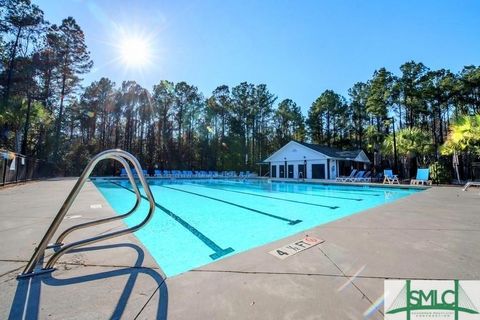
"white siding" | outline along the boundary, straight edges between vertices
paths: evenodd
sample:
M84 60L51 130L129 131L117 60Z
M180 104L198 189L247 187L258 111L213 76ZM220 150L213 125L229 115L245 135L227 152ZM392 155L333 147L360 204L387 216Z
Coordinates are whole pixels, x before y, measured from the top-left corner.
M264 161L270 162L270 172L272 172L272 165L276 165L276 178L284 178L285 174L280 177L280 166L287 164L284 170L288 178L288 165L294 165L294 171L293 178L298 179L299 175L298 165L303 165L306 160L307 166L307 179L312 179L312 164L323 164L326 172L324 173L325 179L335 179L339 174L339 161L331 158L321 153L294 141L291 141L284 146ZM355 160L361 162L369 162L363 150Z

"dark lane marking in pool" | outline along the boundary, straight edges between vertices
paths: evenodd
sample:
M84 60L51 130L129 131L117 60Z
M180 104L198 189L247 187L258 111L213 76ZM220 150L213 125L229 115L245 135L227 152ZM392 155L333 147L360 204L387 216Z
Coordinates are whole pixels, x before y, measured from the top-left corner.
M363 199L355 198L340 197L336 196L318 195L294 191L293 192L278 190L266 190L268 191L272 191L280 193L297 194L301 194L311 196L339 199L345 200L358 201L363 201ZM209 188L227 191L232 192L242 193L254 195L256 194L253 194L241 191L225 189L211 186L207 186L200 184L194 184L192 185L197 185ZM264 189L260 188L255 188L256 190L265 191ZM266 196L264 197L268 197L270 196ZM261 196L263 195L258 195ZM294 201L296 200L291 200Z
M219 190L236 193L249 195L261 197L274 199L278 200L291 202L309 205L315 206L326 207L332 209L336 209L340 207L336 206L329 206L318 204L313 203L287 199L280 198L264 195L246 192L242 191L234 190L227 189L199 184L192 183L191 185L214 189ZM364 199L341 198L340 199L348 200L361 201ZM278 191L278 193L289 193L291 194L293 192L286 192ZM255 189L263 191L262 189L255 188ZM322 196L325 197L329 197L327 196ZM301 194L303 193L299 193L297 194ZM336 198L338 197L334 197L332 198Z
M287 221L289 225L294 225L299 223L303 221L301 220L293 220L279 216L275 215L265 212L251 208L234 203L216 198L184 190L171 187L168 187L164 185L160 185L160 188L161 187L173 190L190 194L198 196L217 201L224 203L241 208L247 210L277 219L284 221Z
M356 194L366 196L379 196L381 195L377 193L383 191L374 191L370 190L358 191L352 190L351 192L350 189L342 190L322 188L323 187L317 187L311 184L304 184L304 186L307 186L311 188L316 191L333 192L343 193L350 194ZM233 185L237 186L246 184L250 186L256 185L255 186L259 185L260 186L259 184L245 183L240 183L228 181L229 182L223 181L215 181L221 184L229 186ZM272 182L272 186L283 186L289 183L279 182ZM290 183L290 185L295 185L299 184ZM276 191L280 191L278 190L276 189ZM309 190L304 190L307 191ZM350 191L345 191L348 190Z
M234 249L230 247L223 249L212 240L210 239L194 227L171 211L166 208L155 202L156 207L158 208L168 215L180 224L189 231L201 241L216 253L209 255L213 260L215 260L234 251ZM136 193L132 189L115 182L108 180L111 183L121 187L133 193ZM142 195L142 198L148 201L148 198Z

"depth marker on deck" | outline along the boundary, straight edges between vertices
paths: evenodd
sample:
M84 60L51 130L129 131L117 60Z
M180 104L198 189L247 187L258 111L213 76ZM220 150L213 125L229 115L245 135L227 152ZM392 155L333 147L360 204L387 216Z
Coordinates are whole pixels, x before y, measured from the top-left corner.
M295 254L310 248L324 242L325 240L313 237L307 236L300 240L296 241L292 243L269 252L268 253L274 256L279 259L283 260Z

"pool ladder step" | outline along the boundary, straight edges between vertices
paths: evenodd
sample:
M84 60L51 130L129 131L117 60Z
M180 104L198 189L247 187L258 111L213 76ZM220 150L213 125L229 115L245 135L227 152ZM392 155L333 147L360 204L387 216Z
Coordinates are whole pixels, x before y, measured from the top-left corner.
M152 217L155 209L155 200L138 161L133 155L125 151L118 149L110 149L102 152L93 157L84 170L49 227L39 244L35 249L33 254L24 270L16 277L19 279L54 271L54 265L62 255L74 249L104 240L113 238L134 232L146 225ZM131 210L126 213L107 218L97 220L76 225L67 229L60 234L54 243L50 244L49 243L58 229L74 201L96 166L101 160L114 160L119 162L126 170L129 180L136 195L136 201ZM66 244L64 242L65 238L73 231L125 218L135 212L139 207L141 200L141 195L134 177L130 168L129 162L131 163L138 174L139 179L149 203L149 210L147 216L138 224L132 227L109 233ZM46 249L56 248L55 252L44 265L43 261Z

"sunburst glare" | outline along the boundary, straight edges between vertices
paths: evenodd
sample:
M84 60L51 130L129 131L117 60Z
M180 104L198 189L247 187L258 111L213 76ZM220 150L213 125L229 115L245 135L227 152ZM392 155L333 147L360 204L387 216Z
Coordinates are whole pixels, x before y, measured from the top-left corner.
M129 67L137 68L146 66L151 63L151 47L147 40L136 36L128 36L121 40L119 47L121 61Z

